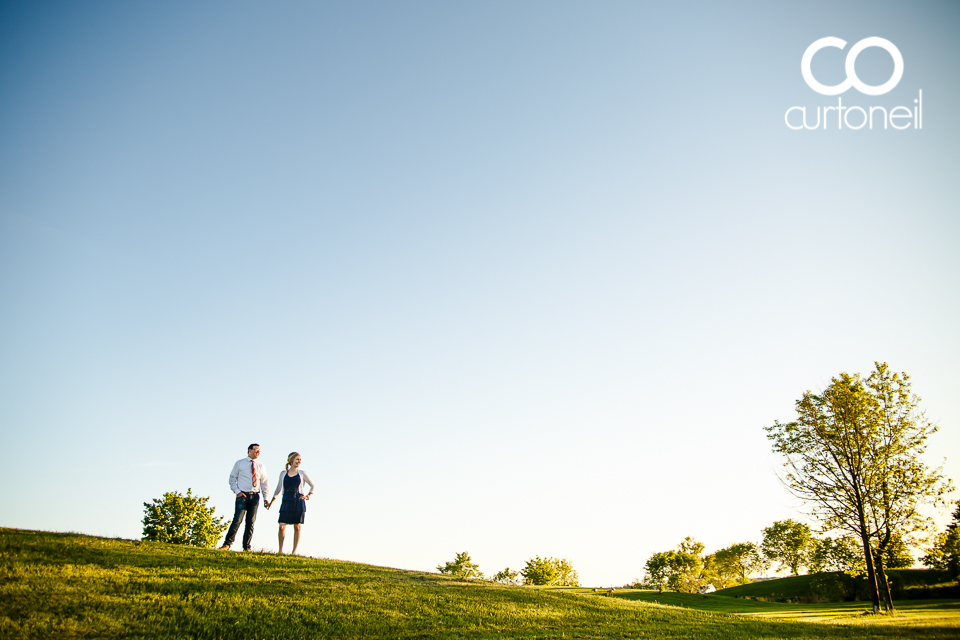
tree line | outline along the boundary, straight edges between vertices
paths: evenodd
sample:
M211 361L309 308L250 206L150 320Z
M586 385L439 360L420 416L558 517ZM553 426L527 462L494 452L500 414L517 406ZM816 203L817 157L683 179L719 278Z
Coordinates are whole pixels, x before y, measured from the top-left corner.
M779 572L788 571L795 577L805 570L811 574L838 572L854 578L866 575L866 565L857 539L850 535L818 536L808 524L790 519L775 522L762 530L763 537L761 543L739 542L706 555L704 543L688 536L673 549L651 554L645 564L645 576L630 586L642 588L692 593L701 591L709 585L721 589L751 582L752 577L772 569ZM920 559L921 563L929 568L949 571L952 577L960 577L960 501L955 501L952 521L943 532L934 536L932 545ZM882 550L878 544L871 546L875 565L890 569L910 568L916 563L910 548L900 536L891 544L885 545Z
M699 592L709 585L721 589L751 582L752 577L772 569L779 572L786 571L795 576L805 569L812 573L839 571L858 572L862 567L856 544L850 537L818 537L807 524L791 519L776 522L762 531L763 537L761 543L739 542L706 555L703 543L688 535L675 549L653 553L646 561L644 579L635 583L640 587L690 593ZM888 546L887 568L911 567L914 561L906 546Z

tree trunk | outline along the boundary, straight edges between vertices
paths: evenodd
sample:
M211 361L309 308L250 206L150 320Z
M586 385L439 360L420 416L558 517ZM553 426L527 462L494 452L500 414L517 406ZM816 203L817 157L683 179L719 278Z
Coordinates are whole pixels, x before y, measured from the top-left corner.
M891 593L883 565L882 556L882 552L878 552L876 559L876 569L879 585L885 602L887 613L894 613L894 607Z
M880 598L877 579L873 560L873 556L869 538L866 529L863 517L861 516L861 521L860 534L864 551L872 602L874 614L880 614Z

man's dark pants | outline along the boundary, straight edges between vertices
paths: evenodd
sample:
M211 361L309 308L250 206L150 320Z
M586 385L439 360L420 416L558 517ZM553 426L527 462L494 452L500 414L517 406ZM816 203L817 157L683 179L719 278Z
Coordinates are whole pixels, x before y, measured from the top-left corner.
M245 492L244 495L237 495L235 502L235 514L223 545L228 547L232 545L240 525L241 520L245 518L245 525L243 537L243 550L250 550L250 548L259 501L259 492Z

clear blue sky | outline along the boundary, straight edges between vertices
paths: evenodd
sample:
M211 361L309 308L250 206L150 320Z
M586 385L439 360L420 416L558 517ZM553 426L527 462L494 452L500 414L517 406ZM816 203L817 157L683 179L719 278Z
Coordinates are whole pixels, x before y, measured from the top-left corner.
M931 461L960 481L960 331L960 110L960 6L953 2L768 3L510 2L226 3L0 3L0 416L9 486L0 499L0 525L139 537L143 502L189 486L231 516L227 473L252 440L260 443L272 483L293 449L320 486L304 528L306 554L428 570L466 549L488 574L542 555L569 557L587 585L620 584L641 575L645 558L692 534L712 549L760 537L760 528L798 512L779 482L762 426L792 418L794 400L842 371L867 372L877 359L911 374L930 418L943 427L931 442ZM898 87L882 97L845 92L844 105L910 105L923 90L923 130L791 131L783 121L788 107L836 105L804 84L799 63L806 46L824 36L888 38L902 53L906 70ZM857 74L878 85L892 72L890 55L874 47L857 58ZM842 81L844 52L825 50L814 59L814 73L826 85ZM254 546L275 549L276 513L260 511Z

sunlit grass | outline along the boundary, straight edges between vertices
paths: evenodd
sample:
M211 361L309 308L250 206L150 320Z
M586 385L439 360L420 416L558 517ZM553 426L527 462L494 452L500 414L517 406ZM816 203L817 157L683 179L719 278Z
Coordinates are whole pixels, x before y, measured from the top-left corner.
M611 593L604 589L595 595L600 596L722 613L735 614L767 619L840 624L909 626L914 627L953 627L960 636L960 600L915 600L895 601L896 611L894 615L872 616L870 602L816 603L798 604L747 600L718 595L687 594L644 590L622 589ZM572 590L592 594L592 589Z
M795 576L746 584L727 588L717 592L718 595L743 598L748 597L759 597L771 600L781 600L787 597L796 601L802 599L811 600L818 591L815 584L821 574ZM939 598L956 598L946 592L957 591L957 580L950 576L949 572L925 569L894 569L886 571L891 583L896 585L901 593L916 594L932 589L936 592L945 592ZM910 599L909 595L904 599Z
M509 587L480 582L464 583L438 574L406 571L332 560L280 556L263 553L244 554L84 536L0 529L0 638L426 638L719 638L959 638L957 623L949 618L920 627L908 618L863 626L776 620L760 611L707 610L693 600L652 603L642 591L637 598L598 596L589 591ZM747 601L724 598L742 607Z

